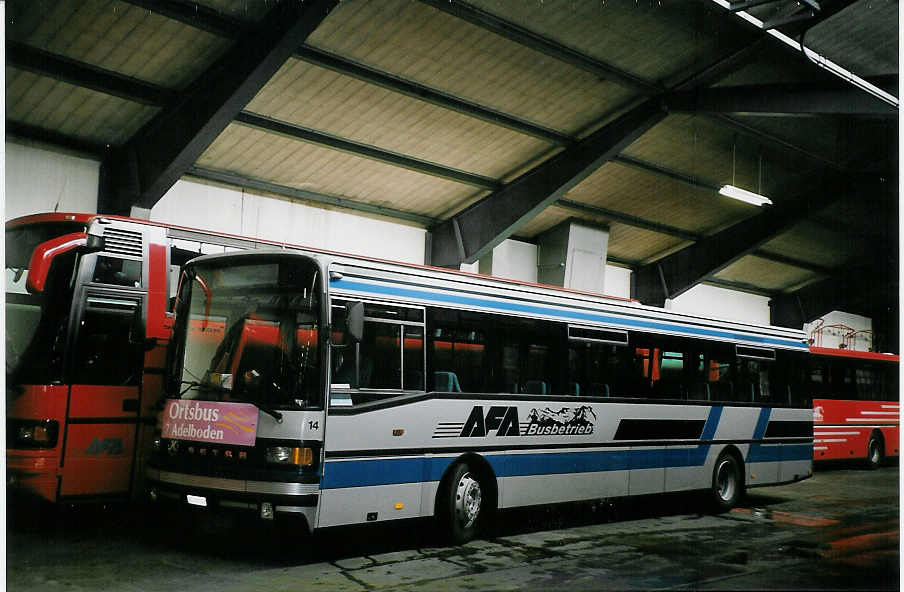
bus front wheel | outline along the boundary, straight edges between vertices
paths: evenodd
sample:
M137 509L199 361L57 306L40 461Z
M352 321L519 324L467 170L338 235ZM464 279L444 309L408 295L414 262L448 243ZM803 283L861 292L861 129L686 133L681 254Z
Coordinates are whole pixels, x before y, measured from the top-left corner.
M454 468L446 485L446 489L440 502L440 511L443 524L450 539L455 544L462 544L474 538L477 533L486 512L487 500L478 475L465 463L459 463Z
M741 465L736 456L728 452L723 452L718 458L715 465L712 478L711 499L714 510L718 513L726 512L732 509L740 499L743 493L744 486Z
M882 465L884 458L884 448L881 435L876 434L874 433L869 439L867 447L867 455L866 459L868 469L873 470L877 469Z

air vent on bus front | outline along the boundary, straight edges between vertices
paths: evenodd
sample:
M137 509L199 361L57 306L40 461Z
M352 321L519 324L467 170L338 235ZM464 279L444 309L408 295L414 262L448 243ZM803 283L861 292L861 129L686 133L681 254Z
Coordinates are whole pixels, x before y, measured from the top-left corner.
M107 252L141 257L143 255L142 244L142 233L139 232L107 227L105 230L105 243L104 250Z

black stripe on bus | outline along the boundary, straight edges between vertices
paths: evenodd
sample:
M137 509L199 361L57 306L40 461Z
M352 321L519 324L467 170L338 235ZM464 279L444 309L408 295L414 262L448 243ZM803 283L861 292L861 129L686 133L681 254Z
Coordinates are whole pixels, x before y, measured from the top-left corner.
M688 439L700 439L706 420L676 419L622 419L619 424L613 439L618 441L627 440L665 440Z
M813 421L770 421L767 427L764 437L769 438L809 437L813 436Z
M368 457L422 456L426 454L460 454L468 452L481 452L479 453L536 450L557 450L568 449L578 452L604 448L657 448L671 446L693 447L701 445L754 444L812 444L812 438L790 438L779 441L765 442L761 440L716 440L636 442L630 441L620 442L543 444L463 446L406 448L373 450L374 449L331 451L325 451L326 459L346 459Z

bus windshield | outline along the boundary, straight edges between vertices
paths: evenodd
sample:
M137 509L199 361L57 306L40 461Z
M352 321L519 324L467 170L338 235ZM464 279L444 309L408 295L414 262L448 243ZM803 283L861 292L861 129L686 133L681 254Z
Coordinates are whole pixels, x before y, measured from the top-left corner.
M319 407L321 403L319 325L320 314L319 273L317 266L308 259L276 260L256 256L252 259L227 259L207 264L200 262L190 265L183 277L177 312L176 339L184 345L175 353L176 363L171 365L171 397L178 383L178 395L187 399L250 402L262 408L287 409Z
M62 380L63 350L66 339L65 333L71 301L71 281L76 257L75 253L64 254L54 260L44 292L36 295L29 294L25 288L31 255L39 244L62 235L85 230L85 224L77 222L54 222L17 226L6 231L5 277L6 305L6 369L8 384L47 384Z

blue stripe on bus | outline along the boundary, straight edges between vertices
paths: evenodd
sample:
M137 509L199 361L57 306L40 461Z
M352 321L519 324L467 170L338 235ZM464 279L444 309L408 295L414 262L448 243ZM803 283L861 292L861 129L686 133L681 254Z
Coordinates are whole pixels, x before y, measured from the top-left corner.
M811 460L813 453L811 444L773 444L753 443L749 448L746 460L747 463L768 462L775 462L785 460ZM753 440L762 440L765 435L771 416L772 408L762 408L760 412L753 436Z
M610 451L562 452L489 455L485 457L498 477L528 476L612 471L621 470L691 467L704 465L711 444L701 444L692 448L663 448ZM445 457L419 458L365 459L346 461L328 461L321 485L321 489L328 489L439 481L448 467L456 459ZM812 458L812 447L808 445L794 445L786 444L768 445L752 444L746 462L773 462L783 460L807 460ZM722 406L714 406L710 410L701 438L710 441L715 435L723 410ZM761 411L754 434L756 439L762 438L772 410L767 408Z
M804 350L808 347L805 343L783 339L756 336L668 323L643 320L570 310L566 311L551 308L508 301L497 301L443 292L437 292L358 282L343 279L331 282L331 287L335 289L416 299L476 307L501 309L513 312L569 318L575 320L599 322L650 330L680 331L688 334L708 337L732 339L795 348Z

